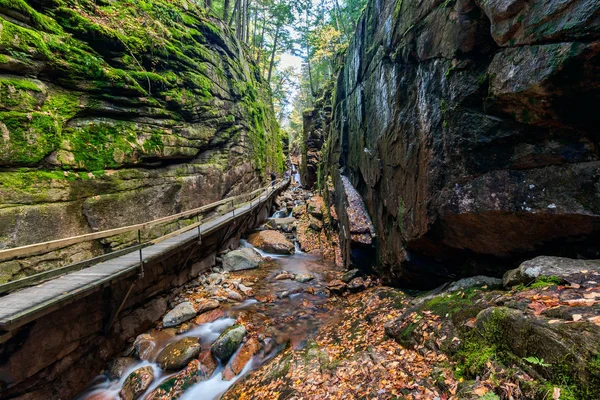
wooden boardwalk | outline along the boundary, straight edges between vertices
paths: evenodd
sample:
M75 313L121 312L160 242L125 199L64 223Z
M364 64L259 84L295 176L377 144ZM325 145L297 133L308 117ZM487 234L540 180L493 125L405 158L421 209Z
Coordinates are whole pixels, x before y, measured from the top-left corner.
M118 280L134 275L140 271L140 256L138 250L124 255L92 266L7 295L0 298L0 330L10 331L41 317L72 302L77 299L88 295ZM200 225L201 236L205 236L227 225L238 218L242 217L258 208L279 190L275 190L265 197L256 199L227 213L207 221ZM198 239L198 229L193 230L171 237L159 243L145 247L142 251L143 264L149 263L167 253Z

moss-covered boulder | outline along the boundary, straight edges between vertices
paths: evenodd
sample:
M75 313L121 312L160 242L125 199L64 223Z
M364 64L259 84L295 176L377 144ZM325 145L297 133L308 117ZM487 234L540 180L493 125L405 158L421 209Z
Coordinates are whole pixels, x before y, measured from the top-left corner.
M196 338L187 337L170 344L163 349L158 356L156 362L163 370L174 370L182 368L187 365L190 361L199 355L201 351L201 345Z
M137 369L132 372L126 379L123 384L122 388L119 392L119 398L123 400L137 400L148 388L154 379L154 371L152 367L148 366Z
M222 362L226 362L236 351L246 335L246 330L244 326L239 324L229 328L221 334L211 347L211 350L214 356Z

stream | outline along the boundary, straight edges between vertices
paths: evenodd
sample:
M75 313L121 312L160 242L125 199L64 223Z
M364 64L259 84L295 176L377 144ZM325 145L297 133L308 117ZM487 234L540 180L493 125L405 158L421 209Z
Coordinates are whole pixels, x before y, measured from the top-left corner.
M151 367L154 372L154 378L145 391L136 398L144 399L167 379L176 375L179 371L165 371L156 363L159 354L167 346L185 337L197 338L203 350L208 350L224 331L236 323L242 323L261 340L262 346L261 350L253 356L240 373L230 380L224 380L222 374L224 366L219 364L208 379L192 385L181 393L179 398L201 400L218 399L237 381L275 356L288 345L296 349L304 348L308 339L315 335L319 327L337 318L323 307L328 299L325 289L327 282L336 269L333 264L323 261L321 257L301 252L299 246L295 242L296 252L292 255L271 254L255 248L243 239L239 247L252 247L262 255L266 260L256 269L228 273L228 279L236 279L251 287L254 295L239 302L224 301L218 309L224 312L221 317L211 322L197 325L188 320L189 330L183 332L175 328L157 329L147 332L155 339L155 345L144 361L138 359L124 370L120 378L111 380L107 371L96 377L89 387L78 399L83 400L120 399L119 392L130 373L142 367ZM303 283L293 279L274 279L284 271L293 275L306 274L311 275L313 279ZM154 399L169 397L150 397Z

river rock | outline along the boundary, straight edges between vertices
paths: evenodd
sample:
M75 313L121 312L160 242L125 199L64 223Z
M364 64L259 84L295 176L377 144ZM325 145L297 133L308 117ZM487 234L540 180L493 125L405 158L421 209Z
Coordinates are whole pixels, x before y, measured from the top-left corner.
M137 360L131 357L118 357L109 364L108 371L108 376L110 380L118 380L122 377L126 370L137 362Z
M581 283L586 280L587 274L592 273L600 274L600 260L581 260L557 257L541 256L524 262L516 269L506 272L503 278L504 286L511 287L520 284L529 284L542 277L556 277L570 283ZM596 280L600 281L600 276L597 276Z
M219 301L212 299L207 299L201 298L203 299L197 299L194 305L194 308L198 314L199 314L215 309L219 307Z
M196 309L195 305L188 301L176 305L171 311L167 313L163 319L163 327L173 327L178 325L193 318L197 315L198 311Z
M211 285L218 285L223 282L225 278L224 277L221 273L213 272L206 277L206 281Z
M303 283L309 282L315 278L314 275L310 274L297 274L294 279L298 282Z
M266 230L251 234L248 238L248 242L254 246L268 253L283 254L293 254L295 250L294 244L287 240L287 238L280 232L272 230Z
M359 272L359 270L357 269L353 269L343 274L342 278L341 276L341 281L345 283L349 283L352 279L358 276Z
M225 315L223 311L219 309L214 309L209 311L208 311L201 314L192 320L193 323L199 325L213 322L222 317Z
M229 290L228 288L227 293L227 298L238 302L243 301L243 297L237 292L233 290Z
M295 225L296 219L292 217L287 218L283 218L271 219L267 222L265 226L271 229L275 230L279 230L284 232L289 233L293 232Z
M448 286L445 290L447 292L454 292L467 289L473 287L480 286L486 286L488 290L501 288L503 283L502 279L485 276L473 276L475 277L464 278L453 283Z
M243 248L232 251L224 255L222 263L224 271L236 271L252 269L257 268L262 260L261 255L255 250L251 248L247 247L248 248Z
M246 329L243 325L239 324L231 327L221 334L211 347L212 354L222 362L226 362L235 352L238 348L246 334Z
M275 280L291 280L295 278L294 274L284 272L275 276Z
M137 336L134 342L133 347L134 345L135 352L140 360L147 360L156 347L156 339L149 334L142 334Z
M261 347L260 343L256 338L252 337L247 340L242 346L239 351L235 353L223 370L222 374L223 380L227 381L231 380L241 372L254 355L260 351Z
M350 291L357 292L365 289L366 287L365 282L362 278L358 277L353 279L347 284L347 286Z
M161 368L165 370L173 370L183 368L188 362L196 357L200 354L201 347L196 338L187 337L179 340L166 346L159 354L156 361Z
M346 284L340 280L333 280L328 283L326 287L331 293L336 294L341 294L346 288Z
M186 389L197 383L208 379L213 373L210 369L198 360L191 360L186 368L172 377L165 380L155 389L143 399L146 400L171 400L178 399Z
M146 366L133 371L126 379L123 384L122 388L119 392L119 395L122 400L136 400L146 391L154 379L154 371L152 367Z
M209 349L203 350L200 354L197 359L202 366L204 367L204 371L210 376L211 376L218 366L218 362L212 353L213 352Z
M238 289L246 296L251 296L253 295L253 291L252 288L240 283L238 286Z

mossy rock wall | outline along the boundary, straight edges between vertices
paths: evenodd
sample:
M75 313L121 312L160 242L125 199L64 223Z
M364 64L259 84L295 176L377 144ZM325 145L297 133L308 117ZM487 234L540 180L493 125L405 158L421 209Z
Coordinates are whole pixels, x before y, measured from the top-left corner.
M283 168L280 132L272 111L269 88L243 47L220 20L208 15L193 2L185 0L100 1L76 0L0 0L0 222L0 248L7 248L145 221L196 207L259 187L267 171ZM43 265L15 267L14 261L9 271L0 263L0 282L45 269ZM93 250L69 249L61 257L66 261L87 256Z

